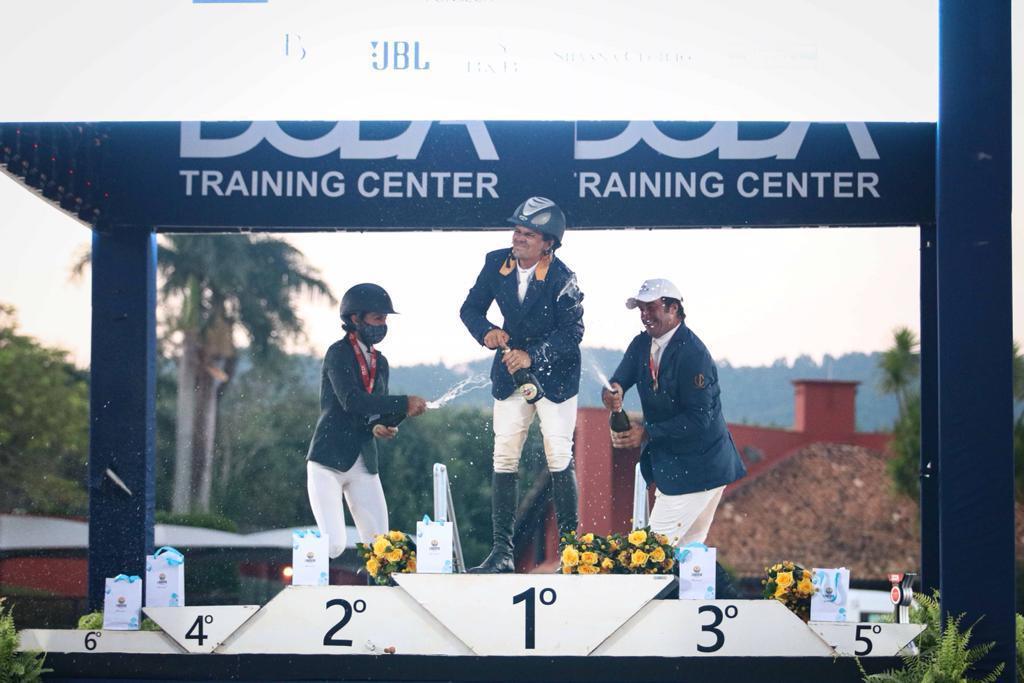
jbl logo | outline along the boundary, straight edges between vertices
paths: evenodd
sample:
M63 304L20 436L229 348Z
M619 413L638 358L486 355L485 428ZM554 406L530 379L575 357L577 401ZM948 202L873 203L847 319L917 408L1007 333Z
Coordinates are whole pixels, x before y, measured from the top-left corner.
M386 70L401 71L410 69L417 70L429 70L430 62L424 59L421 63L421 50L419 41L410 42L406 41L371 41L371 47L372 67L376 70Z

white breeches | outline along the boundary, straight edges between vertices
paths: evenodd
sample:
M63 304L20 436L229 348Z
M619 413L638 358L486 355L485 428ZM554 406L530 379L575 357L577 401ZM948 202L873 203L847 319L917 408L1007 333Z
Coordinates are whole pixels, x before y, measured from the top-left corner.
M535 414L539 416L544 448L549 471L556 472L566 469L572 460L573 439L577 414L577 396L560 403L554 403L544 397L531 406L518 392L506 399L494 401L493 415L494 445L493 467L495 472L517 472L523 444Z
M678 495L667 495L656 489L655 503L650 516L650 526L652 531L667 536L671 544L682 547L692 542L704 543L709 531L717 507L724 491L725 485L711 490Z
M347 546L347 535L342 503L344 497L362 542L370 543L376 535L388 532L388 510L379 475L368 473L361 455L347 472L338 471L311 461L307 461L307 488L311 508L319 530L328 536L331 559L340 556Z

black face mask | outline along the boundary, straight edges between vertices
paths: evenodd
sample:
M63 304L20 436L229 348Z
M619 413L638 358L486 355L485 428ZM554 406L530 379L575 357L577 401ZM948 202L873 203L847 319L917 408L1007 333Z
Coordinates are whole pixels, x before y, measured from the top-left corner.
M388 329L386 324L374 325L360 322L357 326L357 333L361 341L368 346L372 346L381 342L385 337Z

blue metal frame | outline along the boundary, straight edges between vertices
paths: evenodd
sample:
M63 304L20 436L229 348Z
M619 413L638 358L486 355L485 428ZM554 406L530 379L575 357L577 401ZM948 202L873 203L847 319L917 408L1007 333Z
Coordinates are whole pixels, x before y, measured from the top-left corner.
M929 596L939 587L940 546L939 542L938 453L938 407L936 354L938 338L936 307L937 286L935 224L920 225L920 421L920 497L921 568L920 589Z
M993 641L997 644L985 660L986 669L1001 661L1006 667L1001 680L1015 681L1014 520L1011 267L1011 7L1008 1L941 0L939 12L939 111L937 150L937 358L939 477L940 580L943 612L954 615L965 613L965 625L975 623L973 643Z
M155 499L155 478L156 236L151 232L136 230L111 234L94 232L92 255L92 326L90 404L89 513L90 517L88 575L90 608L102 610L105 578L123 574L143 576L145 554L152 552Z

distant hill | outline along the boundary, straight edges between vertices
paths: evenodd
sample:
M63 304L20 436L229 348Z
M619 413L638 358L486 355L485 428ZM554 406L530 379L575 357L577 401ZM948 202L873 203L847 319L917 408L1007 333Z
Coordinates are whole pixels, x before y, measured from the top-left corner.
M800 356L791 365L781 359L768 366L740 367L722 363L719 369L725 415L729 422L782 427L790 427L793 422L793 388L791 382L797 379L829 379L859 381L857 401L857 428L861 431L884 431L890 428L897 415L896 399L879 393L878 354L851 353L835 358L827 355L819 365L807 356ZM491 360L484 359L453 368L441 364L392 367L391 389L396 393L413 393L429 399L437 398L458 381L476 373L488 374ZM584 366L580 396L580 406L600 406L600 386L595 367L609 375L613 373L624 351L602 348L585 348L583 356ZM489 407L492 400L487 386L453 400L451 406ZM634 410L640 409L635 393L631 390L627 399L627 408Z
M769 366L751 367L734 367L727 364L720 365L719 375L723 393L723 406L726 419L731 422L783 427L792 427L794 417L793 380L806 379L824 379L857 381L861 383L857 390L856 409L858 431L888 431L899 413L896 398L879 392L880 376L878 364L881 353L870 354L853 353L835 357L826 355L820 365L807 356L800 356L791 365L781 358Z

